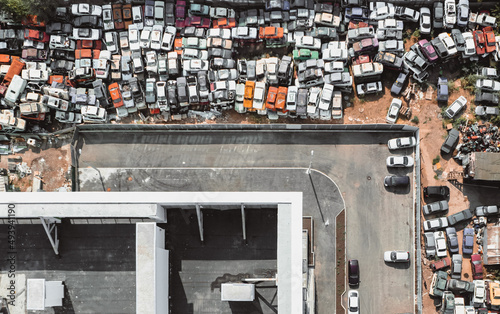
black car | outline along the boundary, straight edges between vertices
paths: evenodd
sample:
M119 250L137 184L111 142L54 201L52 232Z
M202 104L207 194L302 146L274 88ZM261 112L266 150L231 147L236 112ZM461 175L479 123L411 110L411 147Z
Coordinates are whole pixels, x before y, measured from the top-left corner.
M358 260L349 260L348 263L348 271L349 285L351 286L355 286L359 285L359 267Z
M457 129L454 128L450 130L448 135L441 148L441 152L444 154L448 154L452 152L458 142L460 133Z
M429 198L448 198L450 193L450 191L449 187L445 186L428 186L423 188L424 197Z
M384 179L384 186L389 187L407 186L410 184L410 180L408 176L396 176L392 175L394 176L386 176Z
M72 24L76 27L84 27L97 28L101 28L103 24L101 19L99 17L92 15L83 15L85 16L80 16L75 18Z

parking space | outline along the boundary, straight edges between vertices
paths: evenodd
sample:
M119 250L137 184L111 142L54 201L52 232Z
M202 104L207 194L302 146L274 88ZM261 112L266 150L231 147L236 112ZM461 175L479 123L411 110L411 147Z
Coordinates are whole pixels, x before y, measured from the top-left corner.
M347 209L347 257L360 260L362 282L359 288L362 309L380 309L380 313L411 312L413 308L414 292L414 262L404 269L383 264L383 250L402 249L413 252L413 194L408 191L393 193L384 188L383 179L389 172L385 164L386 157L390 155L386 145L388 139L402 135L403 133L310 132L250 132L226 131L222 132L176 132L138 135L82 133L80 140L84 142L79 159L79 185L81 190L98 190L104 188L114 190L159 190L166 191L206 189L210 191L229 191L246 189L252 191L286 190L293 191L304 191L304 215L311 214L315 217L317 312L324 313L335 307L335 280L333 275L335 270L334 221L336 214L342 210L344 202ZM312 182L306 171L312 163ZM390 297L391 303L385 302Z

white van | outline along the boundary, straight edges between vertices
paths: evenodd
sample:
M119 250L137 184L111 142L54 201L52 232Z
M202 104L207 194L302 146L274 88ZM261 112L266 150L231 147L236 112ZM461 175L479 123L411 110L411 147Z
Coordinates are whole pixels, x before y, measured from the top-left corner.
M5 99L8 103L15 104L19 97L26 87L27 83L27 81L23 79L19 75L15 75L10 83L5 95Z

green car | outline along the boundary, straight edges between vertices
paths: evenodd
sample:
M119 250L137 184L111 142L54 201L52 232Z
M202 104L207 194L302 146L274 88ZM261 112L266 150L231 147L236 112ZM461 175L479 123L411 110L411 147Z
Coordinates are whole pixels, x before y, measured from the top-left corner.
M431 296L442 297L446 287L448 274L444 271L439 270L435 273L432 280L430 292L429 293Z
M319 58L319 54L318 51L312 51L309 49L298 49L300 50L295 49L294 51L293 49L293 59L296 60L300 60L317 59Z

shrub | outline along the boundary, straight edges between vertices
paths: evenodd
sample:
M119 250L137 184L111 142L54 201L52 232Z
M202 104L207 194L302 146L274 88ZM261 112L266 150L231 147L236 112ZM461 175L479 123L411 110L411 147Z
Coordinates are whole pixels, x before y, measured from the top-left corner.
M435 165L440 162L440 156L439 155L437 156L433 159L432 164Z
M412 34L413 37L420 38L420 30L418 27Z
M412 122L416 124L420 123L419 122L419 120L418 116L414 116L411 120L411 122Z

